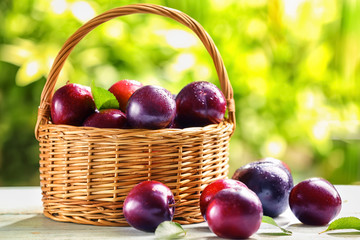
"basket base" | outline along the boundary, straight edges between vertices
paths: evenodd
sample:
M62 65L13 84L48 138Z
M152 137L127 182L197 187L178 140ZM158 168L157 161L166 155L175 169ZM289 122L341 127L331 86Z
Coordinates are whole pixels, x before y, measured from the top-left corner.
M111 221L104 219L94 219L90 220L81 216L67 216L56 213L51 213L48 211L46 211L44 209L43 213L46 217L56 221L63 222L92 225L101 226L127 227L131 226L126 222L126 220L119 219ZM200 223L205 221L201 215L202 214L191 217L178 217L173 219L173 221L178 223L182 225L192 224L196 223Z

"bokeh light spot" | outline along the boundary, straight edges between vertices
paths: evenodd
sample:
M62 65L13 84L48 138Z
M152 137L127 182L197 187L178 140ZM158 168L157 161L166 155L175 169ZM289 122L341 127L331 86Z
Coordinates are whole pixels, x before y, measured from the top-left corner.
M74 3L71 5L71 11L76 18L82 22L85 22L95 17L95 12L93 8L87 2L83 1L79 1Z
M68 6L67 2L65 1L67 0L52 0L51 3L51 7L52 11L56 14L61 14L65 12Z

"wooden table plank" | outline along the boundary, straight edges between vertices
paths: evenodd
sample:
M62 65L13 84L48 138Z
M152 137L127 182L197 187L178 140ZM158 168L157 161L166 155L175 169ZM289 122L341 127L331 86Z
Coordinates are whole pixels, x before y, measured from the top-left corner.
M24 187L20 188L0 188L0 239L31 239L87 239L91 240L106 239L155 239L154 234L142 232L130 227L103 227L70 223L57 222L47 218L42 215L41 192L39 187ZM360 239L360 231L352 230L343 230L332 233L318 234L326 228L326 226L314 227L301 224L288 209L285 213L275 219L278 224L293 232L293 236L279 236L280 231L276 228L270 225L262 224L258 232L251 237L251 239L309 239L313 240L328 239ZM336 186L343 200L342 210L337 218L345 216L353 216L360 217L360 186ZM209 229L206 223L202 223L182 226L188 231L186 239L219 239Z
M41 191L40 187L0 187L0 214L10 213L11 214L41 214L42 212Z

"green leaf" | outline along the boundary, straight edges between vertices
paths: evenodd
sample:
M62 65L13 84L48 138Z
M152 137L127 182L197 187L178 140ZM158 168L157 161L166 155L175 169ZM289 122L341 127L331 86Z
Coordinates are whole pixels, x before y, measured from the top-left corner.
M327 229L324 231L319 233L322 233L334 230L345 229L351 229L360 230L360 219L356 217L344 217L340 218L331 222Z
M91 89L95 104L98 110L105 109L119 109L119 104L115 96L109 91L103 88L99 87L96 86L93 80L91 84Z
M281 227L276 223L274 219L268 216L263 216L262 221L264 223L270 224L277 227L282 231L284 235L292 235L292 232Z
M175 222L169 221L165 221L158 225L158 226L155 232L155 235L157 239L177 239L184 238L186 234L185 230L184 230L180 224Z

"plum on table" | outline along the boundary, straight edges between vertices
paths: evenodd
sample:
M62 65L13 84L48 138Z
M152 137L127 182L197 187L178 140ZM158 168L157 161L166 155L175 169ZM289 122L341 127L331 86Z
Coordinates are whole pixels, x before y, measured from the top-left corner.
M206 213L207 222L211 231L220 237L227 238L247 238L253 234L259 229L262 220L263 212L260 200L254 192L244 186L236 189L224 189L218 192L213 198L209 204Z
M326 225L340 213L342 201L340 196L336 189L330 182L325 179L321 178L311 178L303 181L297 184L291 191L289 199L289 204L292 211L297 218L303 223L309 225Z
M159 224L165 221L171 221L173 218L175 210L175 202L174 195L168 187L162 183L157 181L143 181L134 187L129 193L126 198L124 202L123 209L124 216L127 222L133 227L139 230L150 232L154 232Z
M288 200L290 192L293 186L293 179L289 170L282 164L280 162L269 159L265 159L264 161L258 161L247 164L237 169L231 178L233 179L241 181L257 194L262 203L264 215L272 217L276 217L285 211L288 206Z
M215 195L221 190L230 188L232 189L241 187L245 187L247 186L243 183L239 181L231 179L219 179L206 186L205 188L202 192L200 196L200 210L203 217L206 221L206 210L208 205Z

